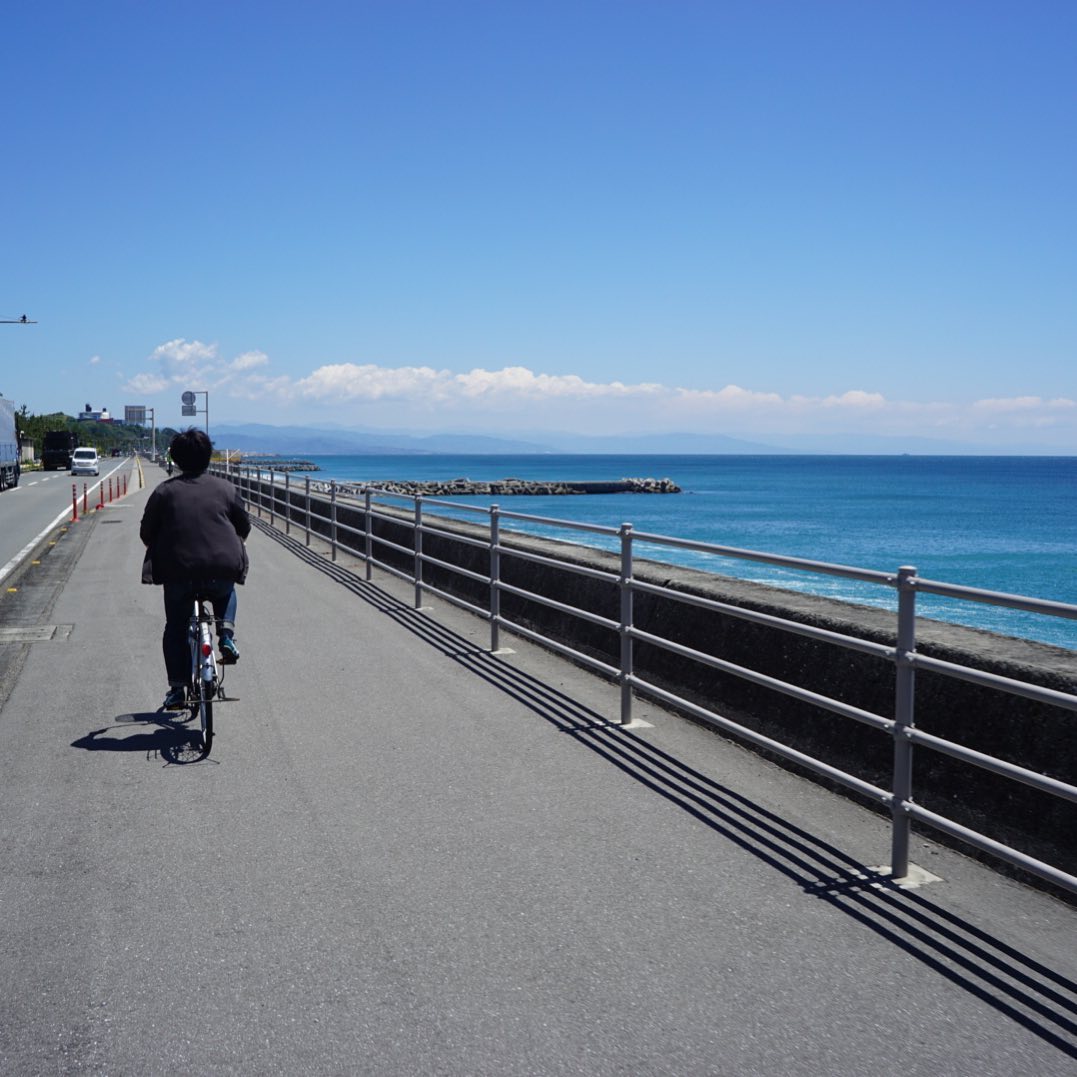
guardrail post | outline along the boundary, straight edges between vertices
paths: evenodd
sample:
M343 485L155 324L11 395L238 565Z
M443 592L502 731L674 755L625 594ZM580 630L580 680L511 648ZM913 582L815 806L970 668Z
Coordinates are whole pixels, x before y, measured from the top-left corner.
M331 500L330 507L330 530L331 560L336 563L337 557L337 488L336 481L332 480L330 486L330 496Z
M285 471L285 481L284 494L285 504L284 508L285 526L285 531L286 535L290 535L291 510L292 509L290 495L290 473Z
M489 596L490 631L490 649L492 653L499 650L500 589L500 510L498 504L492 504L489 509L489 547L490 551L489 564L490 587Z
M422 562L422 495L416 495L414 504L414 608L419 610L422 606L423 575Z
M364 491L365 525L365 540L364 544L365 554L365 577L369 582L372 578L373 552L373 521L371 513L372 509L372 494L370 488L366 487Z
M911 822L904 805L913 799L912 767L913 763L913 747L906 734L914 725L914 708L915 672L911 661L916 648L916 603L915 580L917 569L912 566L901 566L898 571L898 621L896 661L895 709L892 826L891 877L897 880L908 875Z
M275 472L270 469L269 476L269 521L271 526L275 526L276 506Z
M633 675L633 641L630 633L633 626L633 569L632 524L623 522L620 528L621 547L620 600L620 721L623 726L631 722L632 692L629 678Z
M305 505L304 509L305 525L305 546L310 547L311 529L311 505L310 480L309 476L305 478Z

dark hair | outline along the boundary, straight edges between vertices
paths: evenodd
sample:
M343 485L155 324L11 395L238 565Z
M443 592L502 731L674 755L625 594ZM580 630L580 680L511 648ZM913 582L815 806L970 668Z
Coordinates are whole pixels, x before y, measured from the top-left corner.
M212 444L207 434L199 429L192 427L174 436L170 444L170 451L173 460L183 472L200 473L208 468L212 453Z

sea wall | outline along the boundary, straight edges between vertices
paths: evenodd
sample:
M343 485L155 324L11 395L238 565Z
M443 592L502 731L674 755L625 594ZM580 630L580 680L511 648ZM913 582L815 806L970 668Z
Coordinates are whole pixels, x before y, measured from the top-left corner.
M885 717L894 716L895 669L888 661L660 596L636 594L633 619L639 629ZM635 645L635 673L654 684L885 789L891 788L892 738L862 724L652 646ZM1077 713L923 671L916 674L916 724L922 730L1077 785ZM1077 806L920 747L914 763L915 800L923 806L1077 875ZM895 614L882 610L791 592L680 567L636 559L634 578L680 592L890 645L895 643ZM1072 651L923 619L918 628L919 653L1066 692L1077 692L1077 659ZM619 618L619 589L615 582L587 578L567 570L529 562L508 552L500 559L503 582L615 620ZM618 665L618 633L518 596L502 594L501 615L610 664ZM488 539L486 528L441 518L435 522L449 535L424 535L423 551L431 557L487 576L489 552L456 538ZM613 555L572 544L503 531L502 545L617 574L620 561ZM426 582L482 608L488 607L488 586L429 564L424 570ZM412 549L411 514L378 507L372 524L375 537ZM361 550L363 544L346 530L367 528L362 503L341 499L337 503L338 541ZM375 544L375 558L410 573L413 557ZM293 521L301 523L304 495L291 490ZM327 520L315 520L311 530L325 538L330 534ZM328 518L328 504L319 498L313 512ZM434 524L431 508L423 519Z

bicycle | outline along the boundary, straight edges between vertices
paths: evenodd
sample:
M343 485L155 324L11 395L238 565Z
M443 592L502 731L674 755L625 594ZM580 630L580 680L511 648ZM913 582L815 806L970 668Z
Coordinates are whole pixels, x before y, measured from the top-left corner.
M226 700L223 690L223 674L219 668L214 649L213 623L215 619L208 606L209 597L201 592L196 590L188 631L191 659L191 680L188 690L187 703L191 719L197 716L200 720L202 755L208 756L212 746L214 700Z

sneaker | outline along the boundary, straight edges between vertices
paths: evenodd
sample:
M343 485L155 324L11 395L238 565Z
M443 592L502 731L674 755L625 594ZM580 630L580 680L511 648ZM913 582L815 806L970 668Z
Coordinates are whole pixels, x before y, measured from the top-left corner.
M233 664L239 660L239 652L233 637L229 636L223 636L219 638L220 656L220 661L224 664Z
M162 704L162 709L171 710L184 708L186 704L186 690L185 686L171 686Z

